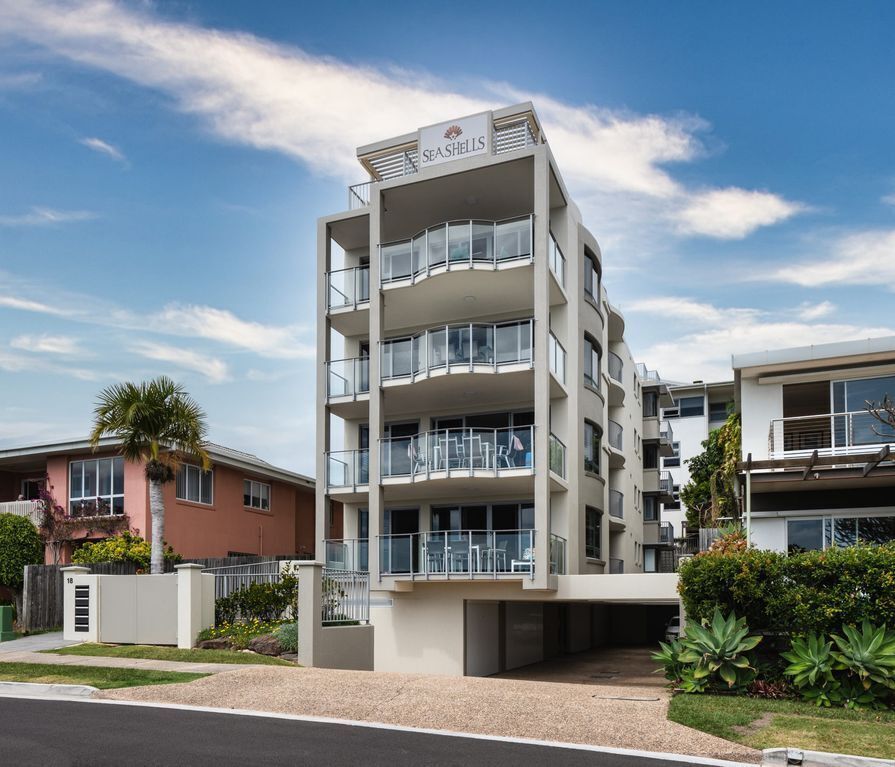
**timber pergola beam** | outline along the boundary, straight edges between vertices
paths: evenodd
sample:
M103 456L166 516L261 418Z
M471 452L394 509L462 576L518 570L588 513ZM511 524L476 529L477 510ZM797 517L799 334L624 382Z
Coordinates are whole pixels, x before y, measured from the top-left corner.
M890 445L885 445L872 459L865 464L862 476L865 477L884 460L890 456Z
M810 472L814 467L818 459L818 451L819 450L815 449L809 459L808 464L804 466L802 475L802 479L805 480Z

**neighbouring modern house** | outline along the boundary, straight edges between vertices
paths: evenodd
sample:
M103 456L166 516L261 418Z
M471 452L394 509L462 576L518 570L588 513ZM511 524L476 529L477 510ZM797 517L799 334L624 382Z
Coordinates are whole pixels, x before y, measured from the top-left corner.
M662 418L673 426L672 454L662 459L662 466L671 475L673 500L664 503L661 513L662 519L672 525L675 539L680 539L695 531L686 530L686 508L680 498L680 490L690 481L690 472L686 462L703 451L702 443L708 438L710 431L718 428L725 422L729 410L733 408L734 392L734 381L710 382L695 381L691 384L668 383L674 401L672 406L662 410Z
M348 210L318 220L317 532L329 566L370 572L376 669L484 675L607 643L648 643L662 636L666 620L678 611L671 526L660 516L661 503L672 501L672 479L660 461L672 455L674 435L659 413L674 404L668 387L655 372L635 363L624 338L625 320L603 288L601 250L570 197L532 104L522 104L449 121L359 148L357 156L370 179L349 189ZM338 504L343 505L343 536L327 536Z
M754 547L792 552L895 540L895 429L873 418L867 407L879 406L885 397L895 401L895 337L891 337L735 355L733 359L737 407L742 415L742 477L746 523Z
M244 555L313 555L315 547L314 479L274 466L250 454L211 444L208 449L213 466L207 473L187 460L181 464L175 481L164 486L166 541L182 556L192 558ZM109 536L111 518L127 515L129 528L150 539L151 527L147 482L142 463L126 462L117 452L118 442L106 437L95 452L85 440L63 442L0 450L0 511L25 515L39 525L41 517L40 492L46 487L68 516L84 519L84 529L74 534L72 542L62 546L61 562L69 562L74 547ZM47 561L53 560L48 546Z

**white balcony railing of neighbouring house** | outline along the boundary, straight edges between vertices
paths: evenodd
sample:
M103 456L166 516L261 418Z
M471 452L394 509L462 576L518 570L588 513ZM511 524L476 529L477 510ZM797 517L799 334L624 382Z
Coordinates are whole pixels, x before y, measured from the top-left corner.
M532 364L533 332L533 321L529 319L495 324L467 323L441 326L423 331L412 336L388 339L381 343L381 380L426 378L433 372L481 372L489 368L495 372L506 365Z
M624 574L624 560L619 558L610 558L609 560L610 574Z
M552 432L549 436L549 470L563 479L567 479L566 466L566 445L557 437Z
M361 394L369 393L369 357L360 357L327 362L327 394L328 398L356 397Z
M343 624L369 624L370 582L369 573L365 571L340 569L325 567L322 576L322 594L321 621L324 626Z
M551 331L548 336L548 355L549 369L561 384L566 384L566 352L564 348Z
M347 570L367 571L369 567L369 542L367 538L359 539L328 539L324 541L325 551L325 563L328 568Z
M609 419L608 424L608 440L610 447L611 447L618 451L623 451L623 427L613 420Z
M499 221L486 221L466 220L445 222L429 228L408 239L380 245L381 282L382 286L401 281L422 279L435 272L486 267L496 268L503 263L532 260L532 215Z
M657 371L648 369L644 363L636 363L635 368L638 376L642 382L659 382L661 379Z
M16 500L18 501L0 502L0 514L10 514L29 518L35 526L40 526L43 514L43 506L41 502L30 500Z
M498 476L505 473L515 473L522 469L532 473L534 466L533 448L534 426L495 429L471 428L441 429L409 436L380 439L381 478L409 477L415 479L428 479L432 474L469 476L483 473Z
M551 533L550 540L550 574L563 575L567 572L566 560L567 540L562 537Z
M565 270L566 260L551 231L548 243L548 262L551 270L560 286L565 287Z
M436 576L453 577L466 579L486 576L494 578L500 575L523 575L533 578L537 560L535 546L536 530L463 530L384 535L379 536L380 574L390 576L427 577Z
M369 289L369 266L361 266L327 272L327 284L328 310L335 310L349 308L356 308L362 304L369 303L370 298Z
M888 445L895 451L895 429L879 421L869 412L865 410L848 412L774 419L770 422L769 437L769 458L774 459L810 457L816 449L819 456L851 455L873 453Z
M623 382L623 369L624 367L622 359L615 353L609 350L608 355L608 372L611 379L620 384Z
M622 492L610 488L609 493L609 510L610 516L619 519L624 519L624 496Z
M672 427L669 421L660 421L659 434L660 440L669 444L674 443L674 435Z
M661 493L667 496L671 496L673 493L673 478L670 472L666 470L661 470L659 474L659 489Z
M341 489L351 489L369 485L369 450L363 449L361 450L335 451L326 454L326 483L328 488Z

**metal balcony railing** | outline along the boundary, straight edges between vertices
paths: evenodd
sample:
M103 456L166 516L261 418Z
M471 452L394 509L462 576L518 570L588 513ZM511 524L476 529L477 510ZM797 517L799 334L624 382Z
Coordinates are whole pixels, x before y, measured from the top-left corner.
M348 203L349 210L354 210L366 207L370 204L371 181L356 184L349 187L348 191L349 205Z
M673 525L667 521L659 523L658 538L659 542L665 544L671 544L674 542L673 529Z
M669 496L673 494L673 479L671 473L665 470L661 470L659 474L659 489L661 493Z
M350 489L369 485L369 450L363 449L361 450L335 451L326 454L327 488L344 489Z
M497 370L503 365L532 364L533 320L524 320L494 324L468 323L442 326L424 331L412 336L390 339L382 342L381 376L383 381L392 379L426 377L434 370L448 372L459 367L472 372L484 366Z
M442 429L404 437L393 437L380 440L381 462L381 475L382 479L396 477L427 478L434 474L469 476L479 472L493 473L496 477L508 471L523 469L534 470L533 438L535 426L523 426L498 429L466 428Z
M611 419L608 419L608 441L611 447L619 451L623 451L623 427L619 424Z
M817 449L819 456L830 456L875 453L886 444L895 450L895 429L882 423L866 410L775 419L771 421L769 432L769 458L774 459L808 457Z
M399 281L423 279L435 271L472 268L489 265L495 269L501 264L521 260L531 261L533 252L532 243L533 224L531 215L499 221L460 220L442 223L421 232L409 239L380 245L381 282L383 286Z
M566 447L561 440L551 433L549 436L549 465L550 471L564 479L567 479L566 468Z
M369 357L360 357L327 362L327 398L356 397L360 394L369 393Z
M548 243L548 263L560 286L564 287L566 260L551 231Z
M610 378L618 383L623 383L623 369L624 367L622 359L615 353L609 350L608 355L608 370Z
M537 561L535 546L536 530L458 530L385 535L379 536L380 574L388 576L430 577L435 576L469 578L515 574L533 578Z
M566 384L566 351L562 345L551 331L548 336L548 356L549 368L560 383Z
M638 376L642 382L658 382L661 380L660 376L656 370L649 370L644 363L636 363L635 368Z
M624 496L622 492L610 488L609 493L609 510L610 516L619 519L624 519Z
M357 308L359 304L368 303L370 299L369 288L369 266L361 266L327 272L327 286L328 306L329 310L343 309L348 307Z
M566 564L566 558L567 542L565 538L552 534L550 535L550 574L563 575L567 573Z
M365 571L369 570L369 539L328 539L324 541L325 551L325 563L326 567L335 569Z
M660 421L659 436L661 441L666 442L670 444L674 442L674 434L670 421Z

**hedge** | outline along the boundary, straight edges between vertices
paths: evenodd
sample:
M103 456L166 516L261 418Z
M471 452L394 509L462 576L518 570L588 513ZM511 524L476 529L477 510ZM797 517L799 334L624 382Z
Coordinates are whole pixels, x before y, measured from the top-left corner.
M753 549L735 553L704 552L681 564L679 589L688 620L710 619L716 607L726 615L732 611L744 618L751 629L769 633L796 635L814 631L822 633L837 633L843 624L859 625L864 619L895 629L895 542L880 546L858 546L790 555Z

